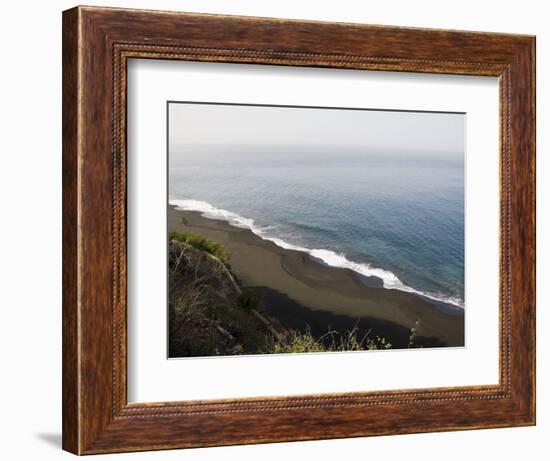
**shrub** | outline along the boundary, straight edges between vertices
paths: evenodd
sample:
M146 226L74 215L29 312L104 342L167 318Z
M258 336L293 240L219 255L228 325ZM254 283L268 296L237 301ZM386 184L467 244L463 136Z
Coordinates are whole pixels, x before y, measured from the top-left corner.
M293 330L289 330L285 343L279 342L273 338L269 338L266 342L267 353L293 353L316 352L336 352L370 350L382 350L392 348L392 344L388 342L385 338L377 336L373 338L368 337L368 334L359 339L357 335L357 327L339 334L339 332L330 330L324 335L319 338L315 338L308 327L304 332Z
M417 337L418 328L420 327L421 323L419 319L417 319L414 326L410 330L409 340L408 347L411 348L415 346L415 342Z
M169 239L178 241L192 246L200 250L208 252L226 264L228 263L229 257L227 251L223 245L221 244L199 235L191 232L183 232L173 231L169 233Z
M261 304L260 299L257 294L253 291L249 290L244 290L241 294L238 299L238 306L246 311L250 311L253 309L259 310L261 308Z
M268 353L294 353L317 352L324 352L328 350L322 343L314 338L309 328L303 333L299 332L295 330L291 330L288 335L287 343L283 344L273 339L268 345Z

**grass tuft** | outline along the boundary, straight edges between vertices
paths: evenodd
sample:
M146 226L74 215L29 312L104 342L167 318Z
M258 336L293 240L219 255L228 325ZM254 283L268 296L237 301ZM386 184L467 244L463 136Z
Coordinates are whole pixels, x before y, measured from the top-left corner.
M308 327L304 332L293 330L288 331L287 339L285 343L278 342L272 338L266 344L266 353L294 353L317 352L334 352L355 351L392 349L392 344L382 337L377 336L371 339L368 334L359 339L357 328L340 333L336 331L330 330L324 335L319 338L315 338Z
M229 256L227 251L223 245L221 244L199 235L191 232L185 232L171 231L169 234L169 240L173 240L188 244L198 249L209 253L217 258L227 265L229 260Z

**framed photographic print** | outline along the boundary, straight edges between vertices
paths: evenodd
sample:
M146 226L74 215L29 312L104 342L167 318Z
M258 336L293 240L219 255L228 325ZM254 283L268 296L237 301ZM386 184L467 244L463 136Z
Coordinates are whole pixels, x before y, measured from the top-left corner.
M530 36L88 7L79 7L63 12L63 447L71 453L85 454L528 425L535 424L535 38Z

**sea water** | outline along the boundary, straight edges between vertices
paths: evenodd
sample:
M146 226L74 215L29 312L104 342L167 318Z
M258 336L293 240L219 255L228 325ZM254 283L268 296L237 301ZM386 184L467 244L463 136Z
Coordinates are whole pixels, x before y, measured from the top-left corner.
M422 294L430 298L464 307L464 153L451 156L412 150L386 150L374 148L343 148L327 146L278 146L271 148L259 145L241 146L170 146L168 179L169 202L183 209L199 211L206 217L224 220L235 226L246 228L284 248L302 250L329 265L349 268L363 275L380 277L385 287Z

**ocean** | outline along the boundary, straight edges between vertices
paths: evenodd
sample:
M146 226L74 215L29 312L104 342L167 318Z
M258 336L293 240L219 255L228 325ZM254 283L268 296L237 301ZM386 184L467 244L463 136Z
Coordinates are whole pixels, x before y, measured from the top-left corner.
M246 228L284 248L304 251L330 265L349 268L365 276L381 278L384 287L421 294L429 298L464 307L464 157L462 153L452 156L423 151L368 148L317 146L313 144L305 146L223 145L171 145L169 155L168 188L169 202L183 209L199 211L206 217L224 220L235 226Z

